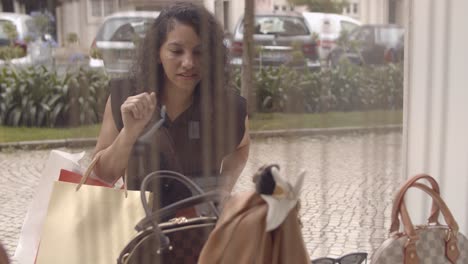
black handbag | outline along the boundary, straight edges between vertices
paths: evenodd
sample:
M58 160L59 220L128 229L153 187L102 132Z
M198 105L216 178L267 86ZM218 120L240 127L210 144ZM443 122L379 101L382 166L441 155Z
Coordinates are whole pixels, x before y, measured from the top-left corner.
M224 196L221 192L215 191L204 193L202 189L189 178L181 174L171 171L158 171L152 173L145 177L141 185L141 194L142 204L145 211L146 215L136 226L138 233L123 249L117 261L118 264L148 264L197 263L199 255L209 235L215 226L219 215L219 211L215 204L220 202ZM174 203L153 212L148 204L145 192L150 181L163 179L171 179L182 183L196 195ZM212 215L189 218L183 217L173 218L167 221L161 221L161 219L166 219L170 216L175 214L178 210L207 203Z

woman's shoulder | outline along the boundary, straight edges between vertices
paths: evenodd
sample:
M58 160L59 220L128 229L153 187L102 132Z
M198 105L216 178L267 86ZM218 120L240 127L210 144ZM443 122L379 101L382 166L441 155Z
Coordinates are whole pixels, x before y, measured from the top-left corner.
M244 114L245 116L246 111L247 103L246 99L242 96L240 94L237 90L228 90L226 93L227 100L231 103L230 105L235 107L237 111L238 111Z

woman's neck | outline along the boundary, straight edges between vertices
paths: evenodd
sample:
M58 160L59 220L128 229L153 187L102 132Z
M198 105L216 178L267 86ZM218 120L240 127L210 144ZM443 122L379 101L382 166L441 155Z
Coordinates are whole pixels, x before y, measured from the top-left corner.
M178 116L188 108L189 108L193 101L193 93L184 93L184 92L174 88L175 87L169 87L167 85L163 91L161 99L162 105L166 105L166 111L168 115L171 120L175 120Z

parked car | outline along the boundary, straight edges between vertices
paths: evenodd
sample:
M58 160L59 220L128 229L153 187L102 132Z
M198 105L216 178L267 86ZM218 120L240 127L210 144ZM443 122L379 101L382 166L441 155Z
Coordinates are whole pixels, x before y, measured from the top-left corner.
M316 44L306 23L303 16L299 13L291 12L277 12L271 13L256 14L254 18L255 31L253 37L256 48L256 52L254 60L256 68L267 66L276 67L283 65L298 69L308 69L315 70L320 68L320 63ZM243 17L241 17L235 28L230 46L231 60L231 65L239 67L242 63L243 37L244 28Z
M51 62L52 58L51 46L49 44L56 41L51 39L51 35L47 34L43 36L36 36L32 30L33 28L33 19L30 15L16 13L0 12L0 47L6 47L11 46L20 48L20 52L16 55L20 57L13 58L9 61L13 64L18 65L32 65L34 64ZM5 27L8 24L13 25L16 30L17 36L15 40L11 43ZM4 60L0 59L0 65L5 64Z
M338 46L330 52L329 63L331 66L335 66L339 64L340 60L347 59L352 63L360 65L380 65L388 63L394 63L399 62L403 59L404 39L404 29L396 25L364 25L353 31L349 36L348 45Z
M104 69L110 75L114 75L127 74L135 56L135 43L140 39L144 37L146 31L160 13L154 11L126 11L112 14L105 18L90 48L90 56L89 67L97 69Z
M336 45L338 39L342 33L342 31L346 31L349 33L360 26L361 26L361 22L357 20L347 16L335 14L312 12L303 12L302 14L305 18L307 22L310 27L312 32L316 33L318 38L319 55L322 60L327 60L330 52Z

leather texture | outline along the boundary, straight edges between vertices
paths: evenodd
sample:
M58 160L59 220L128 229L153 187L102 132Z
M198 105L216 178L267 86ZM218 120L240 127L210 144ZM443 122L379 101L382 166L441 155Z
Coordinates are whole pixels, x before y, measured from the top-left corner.
M301 231L300 223L298 217L298 207L294 208L279 227L267 233L265 220L268 209L267 203L261 197L258 193L239 193L228 200L225 205L216 227L210 235L201 253L199 261L200 264L223 264L252 263L279 264L288 263L303 264L310 263L310 258L305 247Z
M437 182L430 175L417 175L411 178L403 185L397 194L393 206L392 214L391 237L384 242L375 253L372 259L372 264L397 264L401 263L408 264L468 264L468 240L464 235L458 232L459 228L449 209L439 194L440 192ZM414 226L411 220L404 201L404 196L409 188L417 188L423 191L431 197L433 202L432 207L431 214L428 220L431 225L421 226ZM398 214L400 215L404 231L399 234L395 228L399 226ZM440 225L436 216L441 212L447 225ZM430 186L417 182L423 179L429 180Z
M172 204L153 212L145 196L141 195L141 201L146 214L144 218L137 223L136 228L139 233L123 249L117 261L118 264L171 264L182 263L193 264L197 263L200 252L210 233L216 224L219 214L218 210L214 204L219 202L221 197L220 193L215 191L206 193L189 178L181 174L171 171L156 171L146 176L141 185L140 191L143 195L147 187L151 181L156 181L167 178L176 181L192 191L195 195ZM180 217L165 221L167 216L175 214L183 209L189 208L204 203L208 203L213 216L191 217L193 218Z
M143 231L124 248L118 260L118 263L127 264L175 264L182 263L193 264L197 263L201 250L210 233L213 229L216 223L216 218L203 218L187 220L191 223L163 223L162 232L168 237L170 247L160 251L159 235L151 229Z

